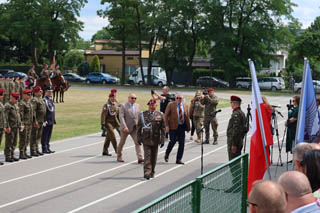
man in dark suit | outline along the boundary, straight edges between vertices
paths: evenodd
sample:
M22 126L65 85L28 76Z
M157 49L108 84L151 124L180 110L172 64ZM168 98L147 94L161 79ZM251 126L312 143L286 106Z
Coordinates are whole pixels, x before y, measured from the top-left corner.
M169 103L166 109L164 117L165 120L166 132L169 132L170 141L167 147L166 153L164 158L167 163L168 161L170 152L171 152L177 140L179 144L178 151L176 160L176 164L185 164L181 161L182 159L184 150L185 138L185 131L189 132L190 130L190 126L189 113L187 104L182 103L183 98L182 94L177 94L176 97L176 101L172 102Z
M54 123L55 124L56 124L55 117L55 106L52 99L52 92L53 92L51 87L47 87L45 90L45 95L43 99L45 103L46 107L46 113L45 120L43 124L43 131L41 139L42 151L43 153L50 154L55 152L50 149L50 145L49 144L52 133Z

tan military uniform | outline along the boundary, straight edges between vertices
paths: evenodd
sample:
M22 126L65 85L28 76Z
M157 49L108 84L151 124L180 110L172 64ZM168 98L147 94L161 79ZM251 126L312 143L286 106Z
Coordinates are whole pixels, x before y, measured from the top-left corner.
M156 111L152 113L148 111L144 111L143 113L140 113L137 128L137 140L143 144L144 152L144 174L153 177L154 175L158 152L158 146L160 143L164 143L165 139L165 125L163 115L161 112Z
M23 95L23 90L27 88L26 87L25 82L21 81L19 81L19 94L21 98L22 101Z
M202 133L201 129L203 124L204 118L204 110L205 106L201 104L200 100L201 94L200 96L196 96L191 102L191 103L189 111L192 116L193 116L193 120L195 127L197 135L197 139L196 142L200 142L201 141Z
M26 150L30 142L31 138L31 136L32 126L35 119L34 118L34 114L32 106L30 100L26 101L27 100L21 100L19 104L21 122L24 127L24 129L21 133L20 131L20 144L19 142L20 157L27 156L26 154Z
M5 91L3 99L3 104L7 103L8 101L9 103L10 97L10 80L6 79L4 82L4 87Z
M39 123L38 124L38 126L36 128L33 124L32 126L31 139L30 146L31 154L39 153L39 149L38 145L40 142L40 141L42 134L43 128L43 124L45 120L46 112L46 107L45 103L41 97L36 97L36 96L31 99L31 105L32 103L35 118L35 122Z
M3 133L4 132L4 128L7 126L7 122L5 114L5 109L3 104L2 103L1 101L0 104L0 145L1 145Z
M234 110L229 121L227 129L227 136L228 152L229 160L231 160L236 157L240 155L241 155L241 151L243 146L243 139L245 135L246 119L245 115L241 108L238 108ZM237 151L236 153L232 153L231 149L233 145L237 147Z
M101 114L101 124L104 125L107 133L104 144L103 149L103 153L108 153L108 149L111 142L115 151L116 153L117 151L117 143L116 138L114 133L114 129L117 129L118 133L120 124L118 116L119 116L119 108L118 103L112 103L109 98L108 102L103 106L103 108Z
M18 104L13 104L9 102L5 104L5 108L6 124L6 128L11 128L11 129L10 133L6 133L5 148L4 152L5 154L5 158L8 159L12 159L14 156L14 151L17 144L17 141L18 131L21 125L21 121L20 117L19 108Z
M20 83L18 80L15 80L14 82L13 80L14 86L13 92L18 92L16 93L20 94ZM22 96L20 95L20 100L22 100Z
M218 97L214 95L211 97L209 96L202 99L200 100L201 104L205 105L204 114L204 122L205 132L206 142L209 142L210 134L210 122L213 132L214 142L216 142L218 137L218 130L217 132L218 123L215 115L212 115L212 113L216 111L216 108L218 104Z

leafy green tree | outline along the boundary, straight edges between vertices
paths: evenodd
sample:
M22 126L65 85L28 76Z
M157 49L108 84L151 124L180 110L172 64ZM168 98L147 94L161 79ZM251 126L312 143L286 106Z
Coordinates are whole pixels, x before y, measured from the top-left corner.
M64 67L67 69L72 69L76 67L81 64L84 60L84 56L83 53L78 51L72 50L67 53L64 58Z
M78 67L78 71L80 76L84 76L88 75L89 71L90 73L90 68L89 63L85 61L86 62L82 62Z
M91 41L91 42L95 42L94 41L99 39L106 40L112 39L111 35L110 34L107 30L107 29L104 28L98 31L92 36Z
M90 66L91 73L92 72L99 72L101 71L100 66L100 61L98 56L96 54L93 58L93 60Z
M76 39L74 43L71 43L70 49L84 50L89 48L92 44L90 40L84 40L83 38L79 38L77 39Z

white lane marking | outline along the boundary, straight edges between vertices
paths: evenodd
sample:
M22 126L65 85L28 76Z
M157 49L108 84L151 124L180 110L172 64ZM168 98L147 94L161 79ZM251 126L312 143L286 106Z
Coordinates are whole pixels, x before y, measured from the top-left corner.
M124 164L123 165L106 170L77 180L60 186L38 193L22 198L11 202L0 205L0 209L18 203L46 194L63 188L79 183L87 180L113 171L121 168L132 164L138 161L136 160ZM189 142L184 145L192 144L196 144L193 142ZM162 154L166 151L163 151L158 154ZM175 149L174 150L178 148L177 146L173 148Z
M141 181L143 182L139 182L129 187L123 189L119 191L94 201L82 206L78 208L67 212L68 213L74 213L89 207L98 203L106 200L115 196L119 194L127 191L145 183L151 182L149 181ZM161 176L178 168L183 166L184 165L179 165L174 167L173 167L157 175L155 178L159 178ZM210 154L220 150L226 147L228 145L224 145L220 147L205 154L202 156L206 156ZM192 162L197 160L201 158L201 156L196 157L184 163L187 164L192 163Z

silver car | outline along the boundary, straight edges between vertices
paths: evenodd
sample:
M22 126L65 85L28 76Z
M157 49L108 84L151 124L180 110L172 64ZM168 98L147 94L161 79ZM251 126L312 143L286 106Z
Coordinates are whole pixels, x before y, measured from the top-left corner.
M320 81L318 80L313 80L313 82L314 88L316 93L320 93ZM294 87L294 91L300 93L301 93L302 83L302 82L298 83L295 83Z
M263 77L258 79L258 82L260 89L270 90L271 89L273 91L285 89L285 83L283 79L284 78L278 77Z
M249 89L251 88L252 79L249 77L237 77L236 80L236 87L240 89L242 88Z

